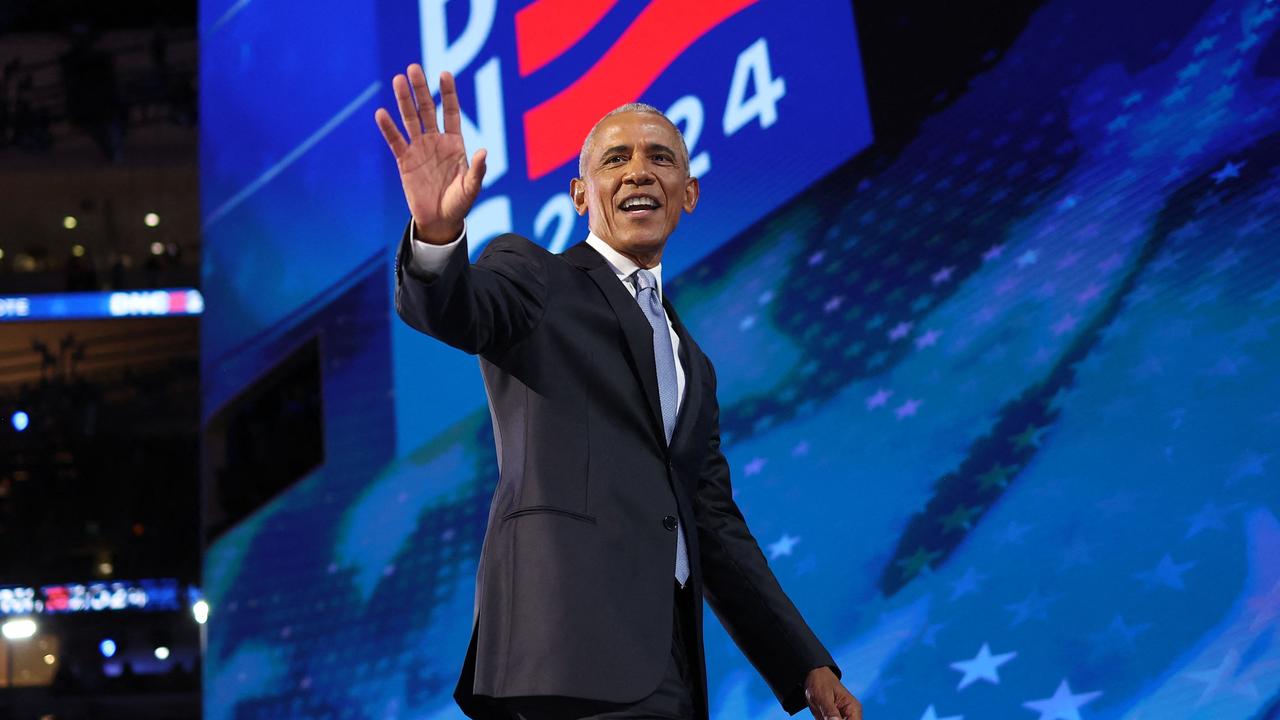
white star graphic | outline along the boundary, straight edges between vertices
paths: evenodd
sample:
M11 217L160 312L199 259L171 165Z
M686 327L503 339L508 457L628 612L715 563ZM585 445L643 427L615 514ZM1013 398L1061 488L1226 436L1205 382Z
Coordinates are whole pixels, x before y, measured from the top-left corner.
M970 660L952 662L950 667L964 674L956 689L961 690L979 680L983 680L999 686L998 668L1016 657L1016 651L992 656L988 643L984 643L978 652L977 656Z
M1024 525L1014 521L1010 521L999 538L1002 544L1006 543L1021 544L1027 531L1034 527L1031 525Z
M1065 678L1060 684L1052 697L1046 699L1024 702L1022 706L1040 713L1039 720L1081 720L1079 708L1101 695L1100 691L1077 694L1072 693Z
M909 399L895 410L896 417L900 420L905 417L915 416L922 402L921 400L913 399Z
M769 545L770 559L775 559L781 556L790 556L796 544L800 541L799 537L792 536L788 534L784 534L780 539Z
M1239 171L1245 167L1248 161L1243 161L1239 163L1229 161L1220 169L1210 175L1216 184L1220 184L1229 179L1234 179L1240 177Z
M866 399L866 406L868 410L883 406L893 394L893 392L885 389L878 389L874 394Z
M963 716L948 716L944 718L938 716L934 706L930 705L922 716L920 720L963 720Z
M987 576L976 571L974 567L970 566L966 571L963 576L951 583L952 591L949 600L953 601L968 594L974 593L978 590L980 582Z
M1184 673L1190 679L1205 683L1205 687L1197 701L1197 706L1202 705L1223 690L1223 686L1229 682L1239 666L1240 658L1239 653L1232 648L1215 668Z
M916 338L915 342L917 349L924 349L922 348L935 345L938 339L942 333L937 330L930 330Z
M1135 574L1136 578L1149 588L1155 585L1161 585L1178 590L1184 590L1185 586L1181 575L1197 564L1194 560L1184 563L1176 563L1169 554L1164 554L1156 568Z
M1055 601L1057 597L1048 597L1040 595L1037 589L1033 589L1031 593L1019 603L1005 604L1005 609L1014 613L1014 617L1009 627L1016 627L1031 619L1047 619L1048 606Z
M1105 630L1090 634L1090 639L1094 646L1092 656L1096 658L1104 656L1114 650L1128 654L1132 654L1135 650L1134 642L1136 637L1150 628L1150 624L1128 625L1122 617L1117 614Z
M1240 504L1233 504L1224 508L1220 508L1214 503L1210 501L1203 506L1197 513L1190 518L1190 525L1184 537L1189 540L1207 529L1226 530L1225 518L1239 508Z

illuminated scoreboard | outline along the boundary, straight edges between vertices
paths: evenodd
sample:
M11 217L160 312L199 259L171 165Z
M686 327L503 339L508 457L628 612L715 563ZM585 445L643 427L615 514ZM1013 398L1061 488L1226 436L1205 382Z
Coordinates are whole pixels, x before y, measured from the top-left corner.
M129 317L198 316L204 311L203 295L196 288L127 291L54 293L23 296L0 296L0 322L85 319L100 319Z
M107 581L81 584L77 583L50 585L39 587L20 586L0 587L0 616L17 616L39 614L59 614L90 613L131 610L146 611L172 611L186 608L188 599L199 597L199 591L192 586L184 586L173 578L130 581Z

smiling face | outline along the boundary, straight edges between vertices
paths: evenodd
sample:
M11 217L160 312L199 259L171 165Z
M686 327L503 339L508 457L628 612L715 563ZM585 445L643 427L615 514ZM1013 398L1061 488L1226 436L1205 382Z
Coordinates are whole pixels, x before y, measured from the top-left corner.
M606 117L597 127L586 154L582 177L571 181L571 195L579 216L587 212L591 231L615 249L636 261L639 266L651 268L659 262L667 240L677 225L681 212L692 212L698 200L698 180L688 175L687 157L683 156L681 139L675 127L661 115L650 112L624 112Z

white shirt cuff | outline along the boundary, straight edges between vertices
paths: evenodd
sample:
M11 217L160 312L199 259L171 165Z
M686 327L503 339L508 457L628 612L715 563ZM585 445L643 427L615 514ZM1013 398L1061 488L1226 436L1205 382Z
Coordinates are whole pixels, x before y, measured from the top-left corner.
M447 244L441 245L429 243L414 238L414 226L411 220L410 233L410 244L411 254L409 265L416 273L424 275L438 275L446 265L451 254L465 237L466 233L465 219L463 228L457 239Z

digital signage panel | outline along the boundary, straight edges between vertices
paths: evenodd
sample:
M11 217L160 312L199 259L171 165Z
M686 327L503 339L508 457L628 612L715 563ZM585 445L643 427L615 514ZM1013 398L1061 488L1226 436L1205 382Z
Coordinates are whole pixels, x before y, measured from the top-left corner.
M557 252L586 236L586 221L574 213L567 190L585 133L603 113L626 102L643 101L667 111L687 137L694 171L707 187L697 211L683 221L663 262L672 276L787 200L867 145L872 140L852 13L847 2L788 3L775 0L654 0L647 2L540 0L525 3L496 0L330 3L301 12L285 3L214 2L202 4L202 188L205 298L220 310L205 318L202 338L205 367L212 368L302 320L321 295L344 287L369 270L373 258L387 258L408 217L391 158L371 119L376 106L393 106L389 79L411 62L423 62L435 91L440 71L452 71L459 82L467 146L488 149L488 174L469 220L469 243L473 256L494 235L514 230ZM216 403L243 380L239 377L217 379L208 387Z

